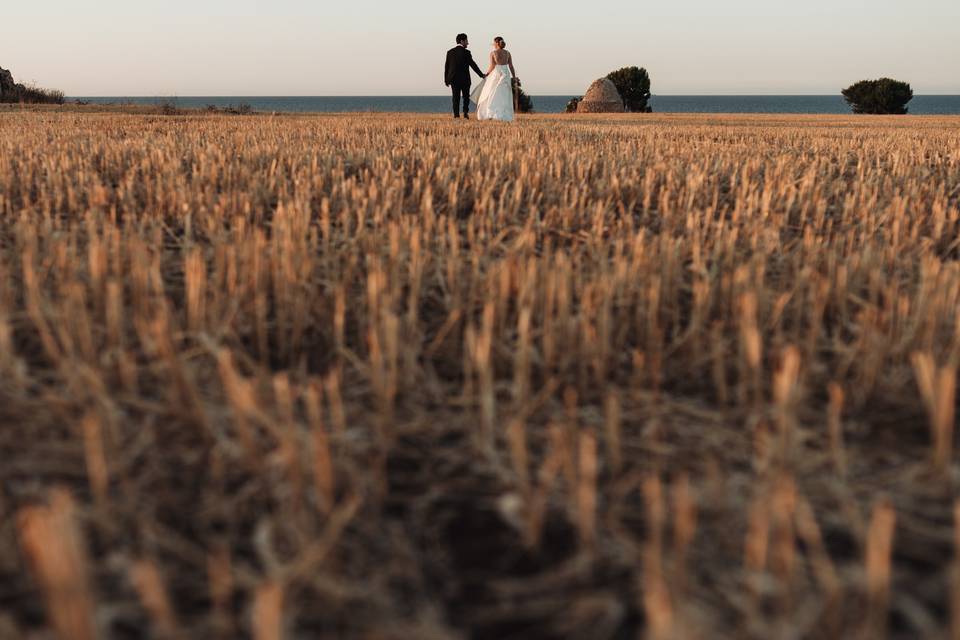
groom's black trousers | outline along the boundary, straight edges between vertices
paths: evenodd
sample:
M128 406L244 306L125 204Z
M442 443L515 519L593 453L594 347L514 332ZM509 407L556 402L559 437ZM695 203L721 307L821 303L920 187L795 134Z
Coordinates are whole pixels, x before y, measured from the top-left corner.
M470 108L470 86L468 85L465 87L461 86L451 85L452 95L452 104L454 117L460 117L461 109L461 100L463 113L465 115L469 114Z

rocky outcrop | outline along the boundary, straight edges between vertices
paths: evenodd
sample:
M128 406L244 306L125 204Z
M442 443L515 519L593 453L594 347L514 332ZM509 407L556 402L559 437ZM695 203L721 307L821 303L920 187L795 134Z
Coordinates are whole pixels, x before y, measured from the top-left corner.
M607 78L601 78L592 83L577 107L577 113L622 113L624 110L622 98L613 82Z
M63 104L64 96L62 92L55 90L49 90L33 86L25 86L24 84L15 82L11 71L0 68L0 103L30 103Z
M9 70L4 69L0 66L0 100L7 96L12 97L18 93L18 87L14 81L12 74Z

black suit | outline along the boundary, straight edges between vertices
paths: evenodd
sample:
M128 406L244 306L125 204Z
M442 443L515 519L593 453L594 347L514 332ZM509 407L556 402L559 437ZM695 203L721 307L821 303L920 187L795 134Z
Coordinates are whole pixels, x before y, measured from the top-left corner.
M465 47L458 45L447 52L444 77L445 84L452 88L453 112L455 117L460 117L460 104L462 99L463 112L465 116L469 113L471 79L470 72L471 67L480 77L485 76L473 59L470 51Z

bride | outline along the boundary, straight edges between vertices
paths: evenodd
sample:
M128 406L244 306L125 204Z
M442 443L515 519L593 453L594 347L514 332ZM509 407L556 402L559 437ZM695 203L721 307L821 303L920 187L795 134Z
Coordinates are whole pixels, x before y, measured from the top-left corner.
M494 40L494 48L490 55L490 66L484 79L476 88L471 97L477 105L477 120L494 120L512 122L514 118L514 99L513 82L517 79L510 52L505 49L506 44L503 38L498 36Z

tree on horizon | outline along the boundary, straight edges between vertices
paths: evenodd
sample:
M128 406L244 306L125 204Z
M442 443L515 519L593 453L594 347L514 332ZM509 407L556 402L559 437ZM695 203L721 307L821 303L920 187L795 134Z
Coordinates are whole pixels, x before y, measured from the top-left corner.
M653 111L648 105L651 94L650 89L651 83L649 74L645 68L634 66L630 66L619 69L608 74L607 78L613 82L619 92L624 105L624 109L629 112L642 113Z
M534 111L533 100L522 88L519 80L514 79L514 89L516 93L516 111L519 113L531 113Z
M893 114L900 115L908 113L907 103L913 98L913 91L908 83L884 77L876 80L862 80L841 91L842 95L855 114Z

